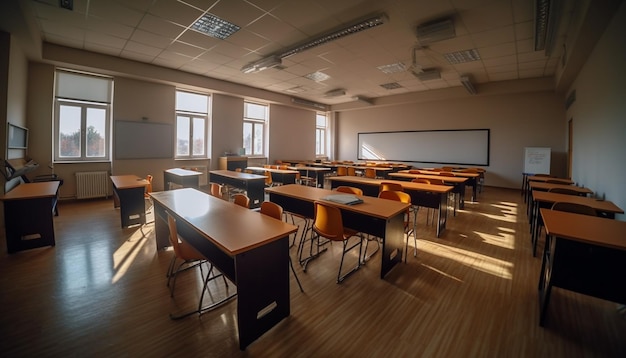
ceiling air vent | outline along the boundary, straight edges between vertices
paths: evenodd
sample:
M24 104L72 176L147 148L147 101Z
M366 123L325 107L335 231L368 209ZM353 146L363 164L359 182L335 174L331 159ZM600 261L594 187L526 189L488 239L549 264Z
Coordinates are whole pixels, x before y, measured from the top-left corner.
M444 20L440 20L424 24L417 27L417 38L421 46L424 46L436 42L456 37L455 28L452 19L446 19Z
M389 83L381 84L380 86L388 90L391 90L401 88L402 86L396 82L393 82Z

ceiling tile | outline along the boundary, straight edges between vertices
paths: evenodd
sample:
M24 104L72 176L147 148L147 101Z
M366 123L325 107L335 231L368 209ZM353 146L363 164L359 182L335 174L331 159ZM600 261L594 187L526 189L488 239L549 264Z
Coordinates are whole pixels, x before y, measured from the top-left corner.
M235 24L243 28L264 14L264 11L243 0L229 0L227 1L219 1L209 11L210 13Z
M92 16L104 20L117 24L121 24L133 27L136 27L143 18L143 13L137 10L122 6L122 5L116 2L106 1L91 1L88 9L90 17Z
M161 35L165 37L170 39L174 39L178 37L185 29L184 27L149 14L146 15L139 25L138 28L154 34Z
M204 13L200 10L181 2L175 1L169 1L159 0L149 8L149 13L164 20L178 24L184 27L187 27L191 25Z
M128 41L124 48L125 51L130 51L134 53L138 53L143 54L152 59L160 54L163 50L163 48L154 47L150 46L137 42L132 41Z

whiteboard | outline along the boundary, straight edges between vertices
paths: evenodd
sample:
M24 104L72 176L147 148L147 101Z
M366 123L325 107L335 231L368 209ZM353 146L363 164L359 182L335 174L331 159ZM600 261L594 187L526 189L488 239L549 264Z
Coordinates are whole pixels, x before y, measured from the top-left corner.
M523 173L532 174L550 174L550 170L551 148L547 147L524 147L524 168Z
M358 133L358 160L376 160L452 164L489 166L490 129L468 129L466 130L439 130L417 131L373 132Z
M173 140L174 134L171 124L140 121L129 121L115 120L114 143L115 159L139 159L162 158L173 158L174 154Z

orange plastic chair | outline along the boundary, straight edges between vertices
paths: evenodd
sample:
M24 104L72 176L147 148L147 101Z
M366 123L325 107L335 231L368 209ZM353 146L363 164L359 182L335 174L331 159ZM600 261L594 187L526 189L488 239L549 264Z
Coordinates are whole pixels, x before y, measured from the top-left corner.
M340 186L336 188L336 191L346 193L353 194L359 196L363 196L363 192L362 189L354 187L348 186Z
M222 185L215 183L210 183L210 194L223 200Z
M404 229L407 236L407 239L405 247L405 262L407 261L408 253L408 244L409 238L412 232L414 238L414 258L417 254L416 227L416 212L414 212L413 227L412 229L409 229L410 221L410 208L406 212L406 218L404 222ZM379 192L379 198L391 200L399 201L403 203L411 204L411 199L410 195L402 191L387 190ZM367 245L366 248L367 251Z
M249 197L244 194L239 193L233 195L233 200L234 204L241 206L245 208L249 208L250 201Z
M352 167L347 167L347 175L350 176L354 176L358 175L356 173L356 168Z
M398 183L388 182L381 182L379 188L379 193L383 192L384 191L402 191L404 190L402 185Z
M366 168L364 174L365 177L368 178L376 178L376 170L373 168Z
M317 201L314 204L314 216L313 231L317 234L318 238L323 237L332 241L340 241L343 245L342 254L337 277L337 283L341 283L347 277L360 268L361 262L361 255L363 238L362 234L353 230L344 228L340 209L334 206L321 202ZM345 254L358 247L359 251L356 266L346 273L341 275ZM349 239L355 236L359 237L358 242L349 246Z
M212 263L204 256L183 240L178 234L176 221L175 217L166 211L168 218L169 240L174 251L174 255L167 270L167 285L170 289L170 296L174 298L174 292L177 276L182 272L195 267L200 267L201 275L204 281L202 291L197 309L192 311L177 315L170 314L170 319L177 319L185 317L195 313L203 313L202 302L207 288L208 282L221 276L226 286L228 285L223 274L211 275L214 269ZM201 265L205 263L208 263L209 269L205 276ZM183 261L180 264L176 265L177 260Z
M337 169L337 176L346 176L347 174L347 168L344 166L338 166Z
M146 179L148 182L148 183L145 188L145 192L144 196L147 198L151 198L149 197L151 196L147 195L153 191L152 183L153 179L153 177L152 175L148 175L147 174Z
M275 203L267 201L264 201L260 207L260 213L274 218L278 220L282 221L283 215L283 208L279 205ZM292 260L290 255L289 260L290 267L301 291L304 292L303 288L293 266Z

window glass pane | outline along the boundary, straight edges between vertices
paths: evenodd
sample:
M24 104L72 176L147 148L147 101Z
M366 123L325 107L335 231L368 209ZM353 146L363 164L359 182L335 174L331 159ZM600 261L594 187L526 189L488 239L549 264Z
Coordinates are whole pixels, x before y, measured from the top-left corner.
M318 114L316 116L316 126L319 127L326 127L326 116Z
M258 123L254 123L254 150L253 154L263 154L263 131L264 127L263 124Z
M247 122L243 122L243 145L245 149L245 154L247 155L251 155L252 153L252 123Z
M194 117L193 120L193 155L205 155L205 122L204 118L200 118Z
M204 95L178 91L176 93L176 110L181 111L186 111L200 113L208 113L208 96Z
M60 105L59 114L59 157L68 158L73 158L80 157L81 153L80 149L81 145L81 108L77 106Z
M87 129L86 138L86 156L94 158L106 157L105 149L106 135L106 110L99 108L87 108L87 112L86 125Z
M177 131L176 129L177 136L176 151L176 155L189 155L190 151L189 146L190 120L190 118L185 116L177 116Z
M244 108L244 117L253 119L264 120L266 119L266 110L267 106L251 103L247 103L246 101Z

